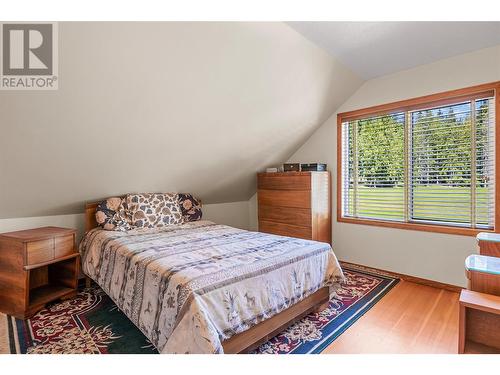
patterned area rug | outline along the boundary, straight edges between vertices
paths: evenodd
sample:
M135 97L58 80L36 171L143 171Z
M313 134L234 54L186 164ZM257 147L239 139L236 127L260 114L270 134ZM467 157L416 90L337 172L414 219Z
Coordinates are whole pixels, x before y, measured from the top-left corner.
M0 352L21 353L90 353L94 354L117 353L158 353L155 348L99 287L95 286L90 288L81 290L75 298L50 305L25 322L0 313ZM347 280L332 297L328 308L319 313L310 314L258 348L255 353L294 354L319 353L323 350L388 292L399 280L386 276L343 267Z

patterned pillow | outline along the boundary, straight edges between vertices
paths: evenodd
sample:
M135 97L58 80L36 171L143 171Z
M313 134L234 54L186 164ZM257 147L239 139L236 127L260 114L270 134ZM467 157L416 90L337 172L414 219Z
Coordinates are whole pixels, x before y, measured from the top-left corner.
M183 224L181 211L177 197L177 194L171 193L142 193L140 194L128 194L126 198L127 209L133 226L141 228L155 228L170 225Z
M119 197L113 197L99 203L96 209L96 215L95 213L96 220L99 226L106 230L125 231L132 229L126 217L126 211L125 200Z
M201 202L191 194L187 194L179 193L178 195L179 203L181 210L184 222L188 222L200 220L202 217L202 209Z

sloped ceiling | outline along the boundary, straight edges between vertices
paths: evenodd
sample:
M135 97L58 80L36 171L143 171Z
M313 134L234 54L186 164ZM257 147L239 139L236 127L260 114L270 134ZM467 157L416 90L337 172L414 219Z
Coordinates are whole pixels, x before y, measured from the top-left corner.
M133 191L188 191L197 194L206 203L230 202L249 199L255 191L255 173L265 167L283 162L361 85L362 80L325 52L311 43L284 23L59 23L59 91L0 91L0 218L47 215L82 212L85 201Z
M289 25L322 48L347 66L364 79L368 79L397 72L450 57L500 44L500 22L406 22L290 22Z

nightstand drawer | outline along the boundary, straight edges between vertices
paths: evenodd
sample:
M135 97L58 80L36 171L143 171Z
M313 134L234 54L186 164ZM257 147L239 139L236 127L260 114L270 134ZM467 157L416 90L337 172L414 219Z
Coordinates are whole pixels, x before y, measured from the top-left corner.
M44 240L34 241L26 243L26 247L27 263L28 265L40 263L52 260L54 259L54 239L48 239Z
M72 235L67 235L69 236L57 237L55 239L55 258L56 258L71 254L75 252L74 240L74 236Z

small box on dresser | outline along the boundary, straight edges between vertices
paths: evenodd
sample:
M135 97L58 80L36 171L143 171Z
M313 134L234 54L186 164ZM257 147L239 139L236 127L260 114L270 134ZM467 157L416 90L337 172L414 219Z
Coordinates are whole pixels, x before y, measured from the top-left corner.
M70 297L76 295L77 281L79 269L79 255L76 249L76 230L72 229L53 227L44 227L33 229L0 234L0 311L21 319L28 318L44 307L46 303L62 298Z
M258 209L259 231L274 234L331 243L331 185L329 172L287 172L283 173L258 173Z

